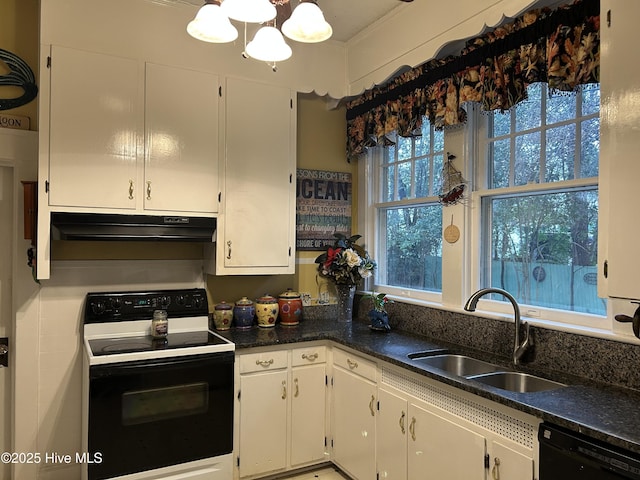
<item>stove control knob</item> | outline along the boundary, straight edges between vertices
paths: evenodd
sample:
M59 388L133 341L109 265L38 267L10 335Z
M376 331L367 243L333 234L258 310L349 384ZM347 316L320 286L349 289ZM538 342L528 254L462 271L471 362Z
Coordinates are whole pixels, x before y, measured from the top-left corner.
M98 301L96 302L92 302L91 305L92 311L95 315L99 315L103 314L105 310L105 306L104 302Z
M168 296L163 296L159 298L159 300L160 306L164 309L165 309L169 306L170 302L170 297Z
M122 302L120 298L113 298L112 300L112 304L113 308L117 310L121 308L122 306Z
M183 295L178 295L176 299L176 303L179 305L185 305L186 301L186 297Z
M194 297L193 302L196 308L200 308L204 305L203 304L204 301L202 297Z

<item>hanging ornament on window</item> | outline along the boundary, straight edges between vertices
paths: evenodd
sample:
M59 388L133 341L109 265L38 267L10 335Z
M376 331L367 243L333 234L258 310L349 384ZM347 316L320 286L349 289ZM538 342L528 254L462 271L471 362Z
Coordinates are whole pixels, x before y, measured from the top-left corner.
M453 165L453 160L457 157L447 151L447 158L444 163L443 170L441 192L442 192L439 196L440 203L446 206L454 205L462 201L464 193L466 187L466 183L462 176L461 172L456 169Z

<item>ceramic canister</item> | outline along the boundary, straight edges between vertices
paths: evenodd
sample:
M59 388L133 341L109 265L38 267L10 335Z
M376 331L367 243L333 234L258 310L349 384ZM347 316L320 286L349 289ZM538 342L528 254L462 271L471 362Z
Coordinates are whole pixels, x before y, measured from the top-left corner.
M281 325L297 325L302 317L302 302L300 294L289 289L281 294L280 294L278 298L280 321Z
M278 316L279 308L277 299L270 295L266 294L256 300L256 312L258 319L258 325L261 327L274 327Z
M235 321L235 327L241 329L246 329L251 328L253 324L256 311L255 310L254 303L246 297L242 297L240 300L236 301L233 310L233 314Z
M222 301L214 307L214 313L213 317L215 328L218 330L228 330L231 326L233 318L233 309L232 305L228 304L224 301Z

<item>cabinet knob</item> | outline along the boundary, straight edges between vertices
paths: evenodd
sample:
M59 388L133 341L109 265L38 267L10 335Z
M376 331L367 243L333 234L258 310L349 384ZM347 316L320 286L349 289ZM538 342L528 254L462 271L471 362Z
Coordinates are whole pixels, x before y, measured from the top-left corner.
M349 359L347 359L347 363L349 368L353 370L354 369L358 367L358 363Z

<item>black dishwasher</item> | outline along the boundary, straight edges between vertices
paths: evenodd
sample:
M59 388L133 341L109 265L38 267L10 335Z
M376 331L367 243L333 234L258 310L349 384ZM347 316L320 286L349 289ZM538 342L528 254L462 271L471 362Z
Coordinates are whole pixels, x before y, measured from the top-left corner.
M589 480L629 479L640 480L640 456L624 450L610 446L575 432L570 431L554 425L544 423L540 426L538 435L540 452L539 459L539 480L566 480L570 479Z

